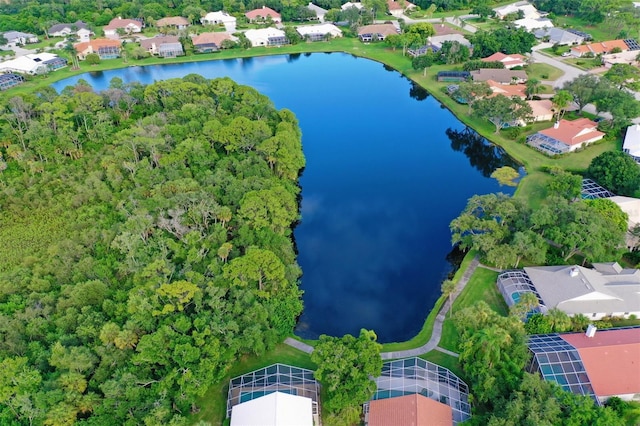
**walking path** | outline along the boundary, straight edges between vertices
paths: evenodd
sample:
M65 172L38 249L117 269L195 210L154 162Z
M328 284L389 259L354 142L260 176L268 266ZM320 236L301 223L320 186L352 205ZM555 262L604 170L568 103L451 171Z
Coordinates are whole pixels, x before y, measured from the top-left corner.
M443 324L446 315L450 308L450 302L448 299L442 306L436 317L430 339L422 346L413 349L381 353L382 360L386 360L418 356L429 352L433 350L437 350L446 354L457 357L459 355L438 346L441 337ZM450 299L452 304L465 287L476 269L480 265L477 255L469 265L458 283L456 290ZM287 338L284 343L309 354L313 351L313 347L307 344L292 338Z

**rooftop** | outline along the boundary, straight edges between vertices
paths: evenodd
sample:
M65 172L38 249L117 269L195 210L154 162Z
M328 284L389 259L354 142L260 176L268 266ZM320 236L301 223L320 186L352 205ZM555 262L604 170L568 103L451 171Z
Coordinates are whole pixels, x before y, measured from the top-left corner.
M264 6L261 8L255 9L245 13L245 16L250 19L263 18L267 18L267 16L271 16L273 18L280 18L281 15L277 12L269 7Z
M415 426L425 425L436 426L451 426L453 423L453 415L451 407L447 405L431 399L419 394L408 395L385 399L372 401L369 403L368 426L387 426L392 425Z
M397 28L392 24L371 24L373 25L368 25L358 28L358 35L369 34L381 34L385 35L398 34Z
M156 21L156 26L158 27L169 26L185 26L189 25L189 22L186 18L179 16L175 17L168 17L162 18Z
M141 47L147 49L151 48L154 43L157 46L168 43L179 43L179 38L176 36L167 35L169 36L158 36L140 41Z
M567 145L571 146L580 144L599 136L604 136L605 134L597 130L597 123L587 118L581 118L576 120L571 121L563 119L558 122L551 128L541 130L539 133L557 140Z
M627 127L625 136L623 144L623 151L634 157L640 157L640 124L635 124Z
M313 414L312 401L310 398L288 394L283 392L272 392L258 398L244 402L233 407L231 417L231 426L313 426Z
M623 51L629 50L627 44L624 40L609 40L611 41L589 43L584 45L573 46L570 50L584 54L585 53L591 52L595 54L606 53L617 47Z
M76 51L80 53L86 50L91 46L94 51L101 47L121 47L121 41L119 40L108 39L102 38L104 39L96 39L85 42L74 44Z
M228 33L222 32L205 32L207 33L202 33L192 38L193 44L194 46L208 44L215 44L220 46L224 40L232 40L232 37Z
M493 80L497 82L511 82L514 78L518 80L527 80L527 73L523 70L494 69L483 69L485 68L470 72L472 77L473 77L474 81L482 81Z

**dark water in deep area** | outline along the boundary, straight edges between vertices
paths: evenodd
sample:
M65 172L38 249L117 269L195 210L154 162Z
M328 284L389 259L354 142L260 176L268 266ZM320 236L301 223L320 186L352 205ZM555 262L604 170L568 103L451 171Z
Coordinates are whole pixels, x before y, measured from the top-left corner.
M307 164L300 181L302 188L302 220L295 233L301 267L305 309L297 328L298 336L314 338L323 333L338 336L347 333L357 335L361 327L376 330L380 342L401 341L414 337L440 293L440 284L452 267L446 258L451 249L449 222L459 214L471 195L502 191L512 192L511 188L501 187L489 176L496 167L513 164L512 160L464 126L450 111L398 73L376 62L339 53L290 55L129 68L88 74L58 82L53 86L59 90L83 78L98 90L105 89L113 77L145 83L197 73L209 78L228 76L240 83L250 85L271 98L277 107L291 109L300 121Z

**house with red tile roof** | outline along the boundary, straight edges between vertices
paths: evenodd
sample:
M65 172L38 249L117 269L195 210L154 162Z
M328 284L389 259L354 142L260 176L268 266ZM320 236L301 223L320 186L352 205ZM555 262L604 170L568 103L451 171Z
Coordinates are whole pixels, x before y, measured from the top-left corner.
M206 32L192 37L192 40L194 48L198 53L206 53L215 52L221 50L223 42L226 40L234 41L236 39L227 33L223 32Z
M187 18L182 17L178 16L176 17L168 17L162 18L156 21L155 25L157 28L170 27L178 29L183 29L187 28L190 24Z
M121 40L116 40L103 38L101 39L96 39L85 42L78 43L74 45L75 51L76 49L78 59L83 60L90 54L95 53L99 55L101 59L112 59L120 56L121 44Z
M497 82L493 80L487 80L486 82L489 86L493 93L487 97L494 97L500 94L510 98L514 96L524 100L526 97L526 85L522 84L502 84Z
M492 55L481 59L484 62L501 62L504 64L505 68L510 69L517 66L522 66L526 65L526 59L523 55L517 54L513 54L507 55L501 52L497 52Z
M125 19L118 17L111 20L108 25L103 28L105 36L110 37L119 37L117 32L118 28L124 30L126 34L136 33L140 33L143 26L141 22L136 20L130 19Z
M527 138L527 143L535 148L548 153L557 154L575 151L580 148L603 138L605 134L597 130L597 123L587 118L582 118L571 121L563 119L555 123L553 127L539 131L538 133L532 135Z
M256 9L250 11L245 13L245 15L249 22L265 21L269 16L273 22L277 23L281 22L281 15L274 10L266 6L262 6L262 8Z
M598 42L590 43L571 47L570 52L572 56L577 57L581 57L586 54L590 53L594 55L611 53L614 49L618 48L622 52L628 51L629 49L628 45L626 44L624 40L609 40L611 41Z
M364 423L369 426L410 425L453 426L453 413L451 407L447 405L419 394L414 394L397 397L370 401L368 414Z
M390 14L397 17L401 17L406 10L414 9L416 6L408 1L401 2L396 0L387 0L387 6Z

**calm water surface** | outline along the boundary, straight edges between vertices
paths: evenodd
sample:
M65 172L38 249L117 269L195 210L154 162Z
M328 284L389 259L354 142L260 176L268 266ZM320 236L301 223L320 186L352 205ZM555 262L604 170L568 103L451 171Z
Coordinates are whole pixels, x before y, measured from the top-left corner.
M302 220L295 233L301 267L305 309L296 332L304 338L314 338L323 333L333 335L358 334L361 327L376 330L380 342L401 341L414 337L440 292L440 284L452 267L445 257L451 251L449 222L458 215L472 195L509 190L488 177L495 168L513 162L497 149L469 130L435 100L398 73L376 62L339 53L326 54L316 53L308 55L291 55L130 68L82 75L97 90L105 89L113 77L145 83L197 73L209 78L228 76L242 84L250 85L270 97L278 108L287 108L295 112L300 122L307 165L301 178L302 194ZM79 76L54 84L58 90L77 82Z

